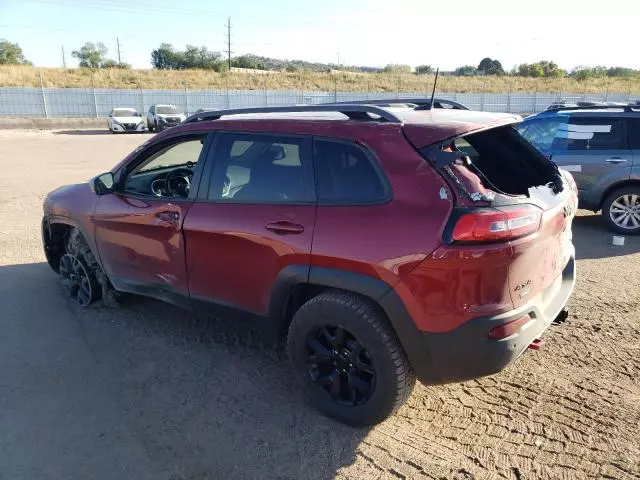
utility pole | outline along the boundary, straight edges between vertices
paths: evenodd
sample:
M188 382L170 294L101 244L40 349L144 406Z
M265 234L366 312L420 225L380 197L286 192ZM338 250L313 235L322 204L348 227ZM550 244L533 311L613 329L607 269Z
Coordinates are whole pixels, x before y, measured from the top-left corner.
M232 55L231 46L231 20L229 16L228 18L228 22L225 26L227 29L227 48L228 64L228 68L230 72L231 70L231 53Z
M117 36L117 47L118 61L118 65L121 65L121 57L120 48L119 39Z
M66 69L66 61L65 56L64 47L62 44L62 58L63 68Z

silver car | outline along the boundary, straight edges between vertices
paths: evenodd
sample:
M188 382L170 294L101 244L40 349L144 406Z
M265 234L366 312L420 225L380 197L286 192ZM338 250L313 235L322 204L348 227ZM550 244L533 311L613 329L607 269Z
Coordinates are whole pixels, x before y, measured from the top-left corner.
M596 211L602 210L603 219L612 231L625 234L640 234L640 104L630 103L618 105L554 105L544 112L528 117L518 127L519 132L544 154L550 156L558 166L572 173L579 190L580 208Z

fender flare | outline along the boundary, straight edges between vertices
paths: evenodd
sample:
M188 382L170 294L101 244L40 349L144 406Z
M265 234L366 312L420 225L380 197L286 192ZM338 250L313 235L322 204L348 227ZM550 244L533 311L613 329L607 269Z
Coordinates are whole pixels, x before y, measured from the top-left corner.
M400 297L389 284L380 279L365 274L331 268L305 265L289 265L281 270L277 277L271 296L269 304L269 317L279 329L284 326L284 313L290 294L297 285L304 284L338 289L359 294L373 301L382 309L399 339L411 361L414 351L421 348L418 342L419 332L413 320L404 305Z
M102 262L97 250L97 245L95 245L93 236L88 235L84 227L77 221L69 217L57 215L48 215L43 217L42 222L42 235L43 247L45 251L45 257L47 250L47 246L46 242L49 236L49 226L53 224L62 224L79 230L86 242L101 269L103 269ZM54 267L50 262L47 256L47 260L49 264L54 271L57 271L57 267Z

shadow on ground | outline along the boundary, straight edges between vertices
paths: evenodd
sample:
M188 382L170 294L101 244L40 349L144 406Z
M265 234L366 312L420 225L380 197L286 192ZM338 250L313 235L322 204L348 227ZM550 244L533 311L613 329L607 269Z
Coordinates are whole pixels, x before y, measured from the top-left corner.
M581 211L579 216L576 216L573 223L573 241L576 248L576 255L578 259L593 259L622 256L633 254L640 252L640 236L625 236L625 246L616 246L612 245L612 237L616 234L607 229L601 217L602 215L589 212Z
M88 135L102 135L111 134L111 130L104 128L106 129L78 129L56 130L52 132L56 135L77 135L81 136Z
M0 399L0 429L4 438L13 440L0 456L1 471L10 477L36 478L45 468L49 478L144 478L197 479L220 478L333 478L341 467L354 463L356 449L369 431L343 426L317 413L306 402L291 377L283 349L262 348L259 333L218 320L201 319L157 301L135 297L127 299L125 307L113 309L99 306L80 311L63 300L58 280L45 263L0 266L0 302L3 306L0 343L0 364L7 366L10 374L2 379L3 394Z

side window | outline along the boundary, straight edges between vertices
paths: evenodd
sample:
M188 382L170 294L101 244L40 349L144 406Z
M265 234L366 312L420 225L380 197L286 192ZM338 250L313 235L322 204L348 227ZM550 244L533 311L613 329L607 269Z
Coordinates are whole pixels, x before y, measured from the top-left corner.
M208 198L214 200L249 203L296 203L310 200L307 186L309 177L307 173L311 167L310 148L310 139L302 137L291 137L272 135L221 133L216 136L215 144L213 173Z
M636 150L640 150L640 118L627 118L627 126L629 133L630 148Z
M204 137L191 138L162 146L145 157L126 177L124 187L125 192L163 197L177 197L185 198L189 196L192 178L204 144Z
M345 203L366 204L384 201L388 196L388 189L379 169L374 165L372 155L366 153L364 149L354 144L341 141L323 140L317 139L314 143L314 162L316 178L318 201L328 203Z
M544 154L547 155L558 146L553 144L556 137L561 125L566 124L567 118L546 118L548 119L534 120L520 124L517 128L518 132L535 147Z
M580 117L572 116L568 125L565 126L566 130L562 130L558 132L558 137L565 139L567 149L571 151L616 150L628 148L626 138L623 120L621 119L603 117L599 118L589 117Z

